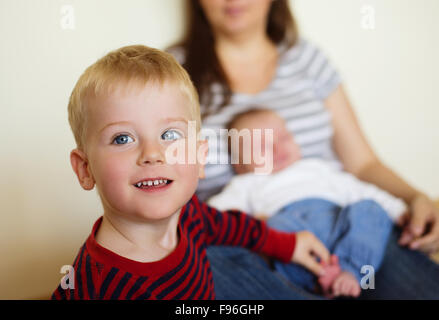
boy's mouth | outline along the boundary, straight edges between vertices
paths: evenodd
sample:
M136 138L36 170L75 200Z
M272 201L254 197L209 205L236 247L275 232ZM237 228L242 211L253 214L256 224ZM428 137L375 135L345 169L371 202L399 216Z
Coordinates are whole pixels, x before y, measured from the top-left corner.
M160 178L147 179L139 181L134 184L135 187L141 189L149 189L160 188L170 184L174 181L166 178L158 177Z

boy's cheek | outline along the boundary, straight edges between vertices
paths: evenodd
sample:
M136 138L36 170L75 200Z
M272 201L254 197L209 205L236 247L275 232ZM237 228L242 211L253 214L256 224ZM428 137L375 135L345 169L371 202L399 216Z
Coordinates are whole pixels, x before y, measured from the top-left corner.
M184 164L180 165L175 165L174 168L175 177L182 189L188 192L193 189L195 190L198 184L198 179L202 177L199 177L204 174L204 170L202 170L198 164Z
M94 164L92 174L95 178L96 182L98 188L112 188L116 187L121 184L125 185L127 180L131 175L129 168L130 167L119 161L112 161L107 159L107 161L102 162Z

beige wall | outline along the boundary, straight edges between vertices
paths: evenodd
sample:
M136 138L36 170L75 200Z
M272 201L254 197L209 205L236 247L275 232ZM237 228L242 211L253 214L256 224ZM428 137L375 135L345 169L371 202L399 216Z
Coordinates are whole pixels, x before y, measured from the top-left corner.
M77 79L84 68L108 51L123 45L140 43L163 48L177 39L181 34L184 19L181 15L182 2L178 0L108 0L104 1L70 0L0 0L0 106L1 110L0 125L2 144L0 151L1 180L0 185L1 218L0 229L0 299L29 298L47 296L56 286L61 276L59 272L62 265L71 263L101 210L96 193L82 191L77 183L69 164L69 152L75 145L68 125L66 108L68 97ZM436 77L439 73L439 38L437 34L439 23L435 18L439 13L439 2L435 0L382 0L378 1L342 0L295 0L293 4L304 35L322 47L342 74L356 111L370 141L382 159L415 185L434 197L439 197L439 180L436 172L439 161L439 114ZM366 30L361 27L362 16L361 9L364 4L372 4L375 10L375 30ZM63 29L60 23L65 14L60 9L67 4L74 5L75 30Z

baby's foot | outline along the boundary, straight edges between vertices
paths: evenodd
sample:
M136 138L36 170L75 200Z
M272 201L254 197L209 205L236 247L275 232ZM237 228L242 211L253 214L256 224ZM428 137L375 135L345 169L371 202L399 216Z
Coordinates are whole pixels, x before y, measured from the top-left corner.
M337 277L334 281L332 285L332 296L346 296L357 297L360 295L361 291L360 285L355 277L352 273L346 271L342 271Z
M337 277L339 276L341 272L342 272L338 262L338 258L335 254L330 257L329 265L322 262L322 266L324 267L325 274L322 276L318 277L318 282L321 288L323 294L327 297L332 297L331 293L332 289L332 285Z

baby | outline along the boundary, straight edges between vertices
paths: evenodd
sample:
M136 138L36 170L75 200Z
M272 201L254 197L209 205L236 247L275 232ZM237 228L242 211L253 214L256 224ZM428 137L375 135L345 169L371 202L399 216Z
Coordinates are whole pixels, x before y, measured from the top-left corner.
M243 130L263 129L261 142L252 141L253 149L251 160L244 163L243 143L231 144L232 157L240 161L233 166L237 174L221 193L209 199L209 204L223 210L230 209L238 209L258 215L263 213L269 216L268 225L284 231L294 231L307 230L313 232L327 247L333 254L325 276L317 278L322 293L328 297L343 296L352 296L356 297L360 295L361 268L365 265L371 265L376 271L380 265L392 224L406 209L404 203L374 186L360 181L353 176L340 170L332 163L317 159L301 159L300 149L287 129L284 120L271 110L259 109L252 109L236 116L230 123L228 129L235 129L242 134ZM297 265L276 263L274 267L294 282L311 291L315 291L315 277ZM264 175L253 173L262 167L261 162L256 161L253 150L259 144L265 161L264 166L272 159L272 173ZM268 136L264 134L266 129L272 129L273 135L272 148L267 148Z
M196 132L200 129L200 113L197 93L185 70L169 54L145 46L138 45L124 47L109 53L88 68L80 77L71 95L68 108L69 121L78 147L70 153L71 164L81 186L84 190L92 190L96 185L103 207L103 215L96 221L88 238L80 249L73 266L75 273L66 275L52 295L53 299L215 299L213 278L206 252L206 245L239 245L284 262L292 261L306 267L316 274L322 274L323 266L317 262L316 256L323 262L329 262L329 253L319 240L307 231L297 233L277 231L240 211L221 212L200 202L194 194L199 179L204 177L203 165L207 152L207 141L197 139L190 141L190 128L195 122ZM170 155L175 156L178 148L171 148L177 144L184 147L186 153L181 162L168 161ZM196 162L189 161L190 152L196 152ZM194 150L188 147L192 142L196 144Z

